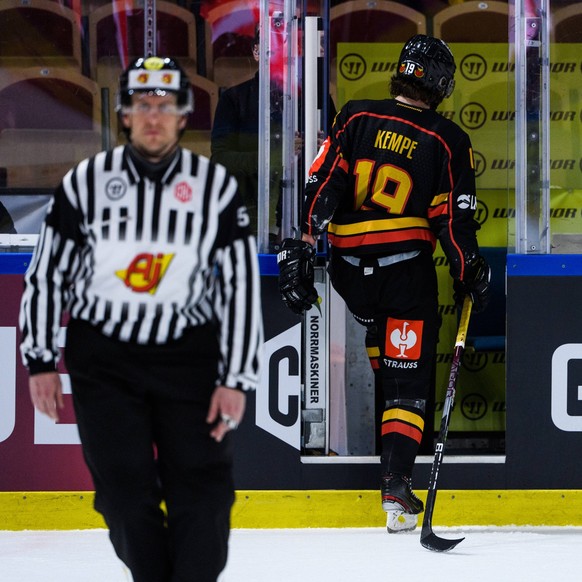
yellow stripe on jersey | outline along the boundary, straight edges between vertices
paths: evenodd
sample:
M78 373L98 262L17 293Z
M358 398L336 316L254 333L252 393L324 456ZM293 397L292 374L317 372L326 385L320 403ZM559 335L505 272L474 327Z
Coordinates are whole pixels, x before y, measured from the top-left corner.
M440 194L434 197L431 202L431 206L433 207L447 202L448 200L449 194L448 192L446 193Z
M357 223L342 225L343 224L330 223L329 228L329 232L338 236L347 236L359 234L363 232L382 232L412 228L429 228L429 224L427 220L423 218L413 217L405 217L401 218L385 219L357 222Z
M367 349L366 347L367 354L369 358L378 357L380 356L380 351L378 347L368 347Z

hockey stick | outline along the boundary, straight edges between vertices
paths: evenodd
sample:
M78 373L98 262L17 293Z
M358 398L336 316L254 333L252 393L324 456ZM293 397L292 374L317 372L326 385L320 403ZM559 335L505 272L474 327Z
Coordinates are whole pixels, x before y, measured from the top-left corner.
M450 540L438 537L432 530L432 520L437 491L437 480L444 453L444 446L446 441L456 390L456 386L460 368L472 306L472 299L467 295L464 300L455 345L440 428L438 439L436 445L429 483L428 492L421 533L420 542L423 547L432 551L443 552L449 551L465 539L463 538Z

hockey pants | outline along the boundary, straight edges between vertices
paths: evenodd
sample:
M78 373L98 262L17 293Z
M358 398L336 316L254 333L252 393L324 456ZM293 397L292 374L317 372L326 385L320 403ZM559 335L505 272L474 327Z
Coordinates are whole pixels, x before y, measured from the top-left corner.
M415 257L380 268L376 259L362 258L357 266L336 255L332 257L329 268L332 284L358 322L366 327L366 348L376 381L377 399L382 401L381 413L376 422L380 432L382 471L400 473L410 476L422 437L426 415L434 412L425 409L432 384L439 325L437 279L432 257L429 253L421 253Z

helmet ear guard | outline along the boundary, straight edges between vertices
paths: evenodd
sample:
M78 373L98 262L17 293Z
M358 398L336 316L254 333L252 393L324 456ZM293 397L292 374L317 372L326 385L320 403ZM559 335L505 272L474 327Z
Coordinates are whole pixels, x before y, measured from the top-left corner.
M455 83L455 79L448 79L444 76L439 79L437 86L438 90L444 95L444 98L448 98L452 93L454 89Z

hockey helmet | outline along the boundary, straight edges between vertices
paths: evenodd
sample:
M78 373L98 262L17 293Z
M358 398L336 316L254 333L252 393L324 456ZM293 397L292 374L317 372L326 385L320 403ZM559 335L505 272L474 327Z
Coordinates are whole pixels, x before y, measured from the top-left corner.
M147 92L157 95L164 95L168 93L177 93L177 103L184 115L194 111L194 99L191 84L186 74L174 59L152 56L150 57L141 57L133 61L125 71L120 75L116 110L121 111L123 107L131 107L131 96L138 92Z
M429 36L418 34L409 39L404 46L400 55L396 77L403 80L408 80L443 99L450 96L454 88L454 75L456 68L453 55L447 44L442 40Z

